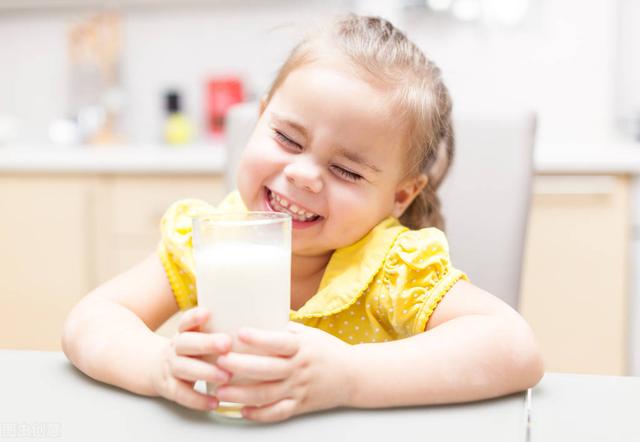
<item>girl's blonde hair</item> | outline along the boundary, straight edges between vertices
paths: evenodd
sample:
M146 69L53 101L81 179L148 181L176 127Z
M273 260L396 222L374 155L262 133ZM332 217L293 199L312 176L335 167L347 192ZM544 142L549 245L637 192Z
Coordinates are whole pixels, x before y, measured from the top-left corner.
M452 103L447 89L442 80L439 68L411 41L388 21L378 17L365 17L351 14L335 20L332 25L308 36L294 48L278 73L266 96L267 103L292 71L337 49L370 81L382 83L389 92L398 115L406 125L408 151L405 177L413 178L423 172L429 181L401 216L400 221L408 227L415 229L432 226L444 229L444 219L441 213L441 205L436 192L446 174L453 159L454 149L454 136L451 118Z

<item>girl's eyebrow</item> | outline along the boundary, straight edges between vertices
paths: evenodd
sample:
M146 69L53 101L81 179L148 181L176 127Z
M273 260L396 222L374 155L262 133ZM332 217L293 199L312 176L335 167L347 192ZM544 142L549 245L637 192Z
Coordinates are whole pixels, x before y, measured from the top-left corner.
M290 118L285 117L276 113L272 111L271 114L272 118L280 124L286 125L291 127L295 130L300 133L306 138L308 138L307 130L302 124L297 122Z
M370 163L363 157L358 153L347 149L341 146L338 146L338 152L337 150L338 155L342 156L355 163L360 164L370 169L374 172L379 173L382 171L374 165Z

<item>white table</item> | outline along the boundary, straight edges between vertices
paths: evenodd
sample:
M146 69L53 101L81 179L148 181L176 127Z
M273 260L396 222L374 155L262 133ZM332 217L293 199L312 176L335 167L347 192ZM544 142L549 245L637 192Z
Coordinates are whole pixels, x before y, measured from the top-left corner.
M547 374L532 391L529 408L525 392L493 400L458 405L369 410L341 409L301 416L279 424L262 425L250 422L221 420L209 413L192 411L163 399L142 397L92 380L73 367L61 352L0 350L0 440L129 441L218 441L303 442L375 441L394 442L402 440L423 441L528 441L537 442L640 441L640 378L560 374ZM527 433L527 417L532 425Z
M263 425L252 423L227 423L219 421L209 413L192 411L163 399L142 397L92 380L73 367L62 353L0 350L0 440L16 440L15 435L5 433L21 431L27 440L35 440L25 433L46 432L40 440L97 441L170 441L174 442L219 441L301 442L376 441L394 442L399 440L426 441L524 441L525 401L524 393L493 400L461 405L373 410L341 409L301 416L279 424Z
M563 441L596 442L640 441L640 377L626 377L564 374L547 374L539 385L533 389L531 401L531 442Z

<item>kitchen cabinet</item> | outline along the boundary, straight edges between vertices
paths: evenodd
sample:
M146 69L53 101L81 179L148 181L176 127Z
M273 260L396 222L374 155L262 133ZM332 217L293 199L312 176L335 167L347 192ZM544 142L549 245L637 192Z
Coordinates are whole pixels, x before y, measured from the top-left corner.
M225 193L222 173L146 174L111 173L73 174L38 172L0 175L0 308L0 348L19 348L58 350L63 321L71 307L94 287L135 264L154 251L159 239L158 225L161 215L172 202L183 197L195 197L214 202L219 201ZM626 370L628 249L630 231L629 182L625 175L540 175L536 179L525 257L520 310L532 326L541 344L547 370L592 373L624 374ZM178 314L157 331L167 337L175 331Z
M23 348L43 350L59 350L62 326L68 311L92 288L130 267L155 250L159 237L158 227L161 215L172 202L180 198L194 197L213 202L219 201L225 193L222 175L152 175L138 176L116 175L10 174L0 176L0 297L0 348Z
M25 178L14 176L1 176L0 181L0 290L2 308L0 308L0 348L17 348L50 349L59 348L61 321L67 311L89 288L93 282L91 278L92 263L86 258L92 254L91 238L93 233L91 206L96 190L97 180L91 177L60 176L55 179L39 176Z
M101 225L100 230L106 234L100 239L104 242L100 245L99 265L97 271L97 282L104 281L129 268L155 250L159 240L159 221L170 204L177 200L185 198L199 198L215 204L225 196L223 177L163 176L116 176L111 178L100 199L104 204L97 209L102 213L100 221Z
M630 237L630 179L623 175L538 175L535 180L533 201L525 257L520 311L532 327L541 345L547 371L624 375L627 370L627 315L629 268L628 252Z

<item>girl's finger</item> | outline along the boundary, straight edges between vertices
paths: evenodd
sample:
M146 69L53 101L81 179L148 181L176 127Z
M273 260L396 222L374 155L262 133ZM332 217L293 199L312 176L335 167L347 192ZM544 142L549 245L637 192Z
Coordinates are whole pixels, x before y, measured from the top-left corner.
M255 384L235 385L228 385L218 388L216 392L218 400L239 403L252 406L261 406L279 401L288 397L289 390L285 383L280 381L274 382L267 382Z
M253 407L251 406L242 408L242 414L244 418L258 422L268 423L286 420L294 415L296 410L296 402L292 399L285 399L275 403L261 407Z
M188 381L194 382L200 380L217 384L219 385L228 382L230 378L230 374L215 366L198 359L183 357L179 357L172 360L171 365L172 374L177 378Z
M176 382L174 386L173 396L171 399L177 403L185 407L197 410L211 410L217 408L218 404L218 400L213 396L207 395L194 390L191 383L176 379Z
M180 319L178 327L179 331L181 332L193 330L198 330L200 326L204 324L208 321L210 312L206 308L198 306L186 311Z
M294 369L290 359L267 356L261 356L249 354L230 352L217 358L216 364L221 368L233 374L233 377L246 378L261 381L273 381L285 379L289 377Z
M174 337L174 342L176 354L190 356L218 355L227 353L231 348L231 338L227 335L219 333L214 334L197 332L183 332Z
M238 338L253 348L261 352L276 356L290 357L296 354L299 349L299 343L297 338L290 333L264 330L260 330L249 328L241 328L238 333Z
M308 327L303 324L294 321L290 321L287 325L287 330L288 330L293 333L297 333L304 332Z

